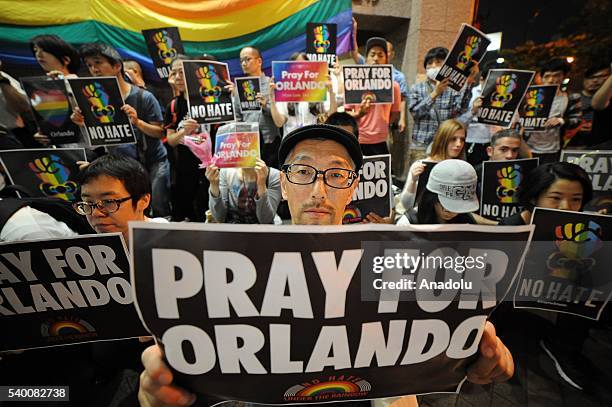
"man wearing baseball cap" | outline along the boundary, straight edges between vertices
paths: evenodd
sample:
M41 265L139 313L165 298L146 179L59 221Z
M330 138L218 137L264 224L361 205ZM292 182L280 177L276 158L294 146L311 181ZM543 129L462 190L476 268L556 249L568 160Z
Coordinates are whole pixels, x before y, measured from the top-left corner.
M353 104L345 105L346 111L354 117L358 121L359 127L359 142L364 155L388 154L387 139L389 135L389 127L391 123L397 122L400 116L401 104L401 94L399 84L393 80L393 104L372 104L370 99L366 98L359 105ZM366 64L371 65L388 64L388 55L387 42L384 38L378 37L371 37L366 44Z
M351 133L339 127L328 125L310 125L295 130L283 138L279 150L279 161L282 170L281 181L283 197L288 200L293 223L307 225L341 225L344 208L350 202L352 194L358 183L358 172L363 160L358 141ZM172 384L172 373L163 360L163 354L160 346L154 345L143 351L142 359L145 369L140 378L139 399L141 406L184 406L194 404L196 396L186 390ZM496 335L493 325L487 322L480 345L481 356L468 369L468 379L474 383L483 384L508 380L513 375L514 365L510 352ZM402 405L408 407L417 406L416 397L408 396L403 399ZM366 400L350 404L369 406L370 402Z

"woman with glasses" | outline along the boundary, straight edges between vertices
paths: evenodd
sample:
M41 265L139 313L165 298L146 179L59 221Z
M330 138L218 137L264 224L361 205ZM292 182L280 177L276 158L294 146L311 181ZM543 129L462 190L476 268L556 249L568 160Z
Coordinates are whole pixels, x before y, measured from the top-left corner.
M277 169L268 167L264 161L258 158L254 168L227 168L219 169L216 165L211 165L206 168L206 176L210 183L209 194L209 206L215 222L222 223L265 224L275 223L276 212L281 199L280 173Z

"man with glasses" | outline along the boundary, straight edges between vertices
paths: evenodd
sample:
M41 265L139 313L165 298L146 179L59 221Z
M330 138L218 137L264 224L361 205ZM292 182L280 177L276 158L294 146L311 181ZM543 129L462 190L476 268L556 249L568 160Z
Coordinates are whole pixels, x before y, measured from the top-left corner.
M81 186L81 195L82 201L74 203L73 206L78 213L86 216L87 220L97 233L121 232L127 245L129 241L128 221L151 221L166 222L165 218L148 218L143 214L151 202L151 182L148 174L142 165L138 161L126 156L109 154L101 157L90 163L79 175L79 182Z
M283 138L279 150L279 161L282 165L281 184L283 197L288 200L293 224L312 225L341 225L344 208L351 200L352 194L358 183L357 173L362 164L363 158L357 138L349 132L339 127L328 125L310 125L294 130ZM161 348L156 344L143 351L142 359L145 369L140 378L139 401L141 406L185 406L193 404L196 399L195 395L173 384L172 373L164 362ZM510 352L496 335L493 325L487 322L480 346L480 356L468 369L468 379L474 383L483 384L508 380L514 373L514 364ZM408 396L403 398L401 405L405 407L418 406L415 396ZM353 406L361 405L370 407L370 400L347 403Z
M279 168L277 155L280 142L280 134L279 129L275 124L273 120L270 108L270 78L263 73L262 67L263 61L259 50L252 46L246 46L240 52L240 63L245 76L252 76L260 78L260 93L257 94L257 99L262 107L262 111L252 112L241 112L238 95L234 93L234 110L236 113L236 120L240 122L255 122L259 123L261 157L268 167Z

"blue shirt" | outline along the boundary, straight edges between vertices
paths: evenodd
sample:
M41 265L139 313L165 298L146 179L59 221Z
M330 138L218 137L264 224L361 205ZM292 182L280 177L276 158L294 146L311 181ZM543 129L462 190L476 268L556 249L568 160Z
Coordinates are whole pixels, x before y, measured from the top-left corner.
M132 144L113 147L108 148L110 152L118 154L126 155L139 161L147 166L167 159L167 152L160 139L148 136L133 126L137 144ZM142 97L141 106L138 106L138 99L139 87L132 85L129 94L124 102L137 110L138 118L148 123L163 123L163 117L159 103L153 94L146 90L142 89ZM144 160L138 158L142 156Z

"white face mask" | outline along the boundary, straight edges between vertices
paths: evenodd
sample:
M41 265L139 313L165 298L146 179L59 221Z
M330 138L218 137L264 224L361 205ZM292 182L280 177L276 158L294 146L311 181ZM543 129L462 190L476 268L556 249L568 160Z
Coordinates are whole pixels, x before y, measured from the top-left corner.
M430 79L434 81L440 70L440 67L433 67L431 68L427 68L426 71L426 76Z

